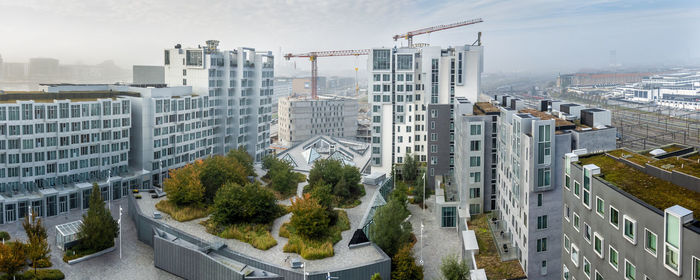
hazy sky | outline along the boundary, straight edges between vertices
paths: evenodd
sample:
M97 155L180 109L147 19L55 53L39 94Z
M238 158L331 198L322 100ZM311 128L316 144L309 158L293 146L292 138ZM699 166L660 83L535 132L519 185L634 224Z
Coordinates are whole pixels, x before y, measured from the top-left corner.
M484 23L417 37L415 41L444 46L473 43L479 30L483 32L482 40L485 47L485 72L565 72L587 67L603 67L610 63L610 51L616 50L617 62L627 66L636 65L700 63L700 0L664 1L606 1L602 0L560 1L535 0L531 1L461 0L447 1L369 0L325 0L317 1L295 0L261 0L233 1L191 0L0 0L0 53L5 61L22 62L31 57L56 57L63 63L79 63L92 64L111 59L121 66L128 67L132 64L162 64L162 50L177 43L193 47L209 39L219 39L223 48L246 46L283 53L315 50L365 48L395 45L391 35L418 28L481 17ZM331 73L353 69L355 58L333 58L320 61L321 72ZM308 69L308 61L297 60L298 67ZM365 59L359 58L358 65L365 68Z

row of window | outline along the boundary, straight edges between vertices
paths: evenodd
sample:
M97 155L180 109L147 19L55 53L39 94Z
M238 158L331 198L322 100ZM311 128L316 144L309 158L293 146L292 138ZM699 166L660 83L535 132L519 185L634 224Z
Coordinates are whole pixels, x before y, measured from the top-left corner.
M81 104L61 103L49 105L25 104L21 104L21 106L0 106L0 121L9 120L9 121L20 120L45 119L70 118L76 118L96 116L104 116L126 114L130 114L130 104L128 100L122 100L113 102L109 101L103 101L101 103L87 103Z

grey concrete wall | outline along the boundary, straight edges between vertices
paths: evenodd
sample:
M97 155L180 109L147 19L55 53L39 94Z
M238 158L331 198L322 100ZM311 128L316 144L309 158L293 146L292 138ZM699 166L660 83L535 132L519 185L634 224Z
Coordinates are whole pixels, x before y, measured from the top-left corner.
M663 250L664 231L663 210L655 208L614 186L603 182L594 176L591 187L592 209L588 209L583 206L581 199L574 196L572 190L563 190L563 202L570 207L572 214L577 213L580 217L581 232L573 228L572 221L563 220L563 231L580 250L579 267L574 266L569 253L562 250L561 259L570 271L572 277L579 279L587 279L582 271L583 257L587 258L592 267L591 280L596 269L607 279L624 279L624 264L626 259L636 266L636 279L644 279L645 275L652 279L690 279L692 268L692 256L700 257L700 228L687 226L683 227L683 234L681 254L682 270L682 277L677 276L663 266ZM593 251L593 245L588 243L583 237L584 223L590 224L593 233L599 233L604 239L604 252L602 259ZM636 246L623 237L623 215L629 216L637 221ZM646 228L657 235L657 252L655 256L644 249L644 233ZM618 251L619 259L618 271L609 264L609 253L608 249L611 244ZM618 230L609 223L609 216L610 206L615 207L619 212L620 225ZM576 163L571 165L571 178L583 183L583 175L582 167ZM601 197L605 204L605 213L603 217L599 216L595 210L596 197Z
M572 131L572 149L580 149L584 148L587 149L587 153L593 153L607 151L616 149L616 133L617 129L613 127L604 129L581 131Z
M164 239L158 236L154 236L154 265L159 268L186 279L203 279L220 280L228 279L237 280L244 279L243 275L216 261L209 256L197 250L185 247Z
M137 65L133 65L133 78L132 80L134 84L165 84L165 70L163 66L155 66Z
M647 174L686 188L696 192L700 192L700 178L680 172L673 170L670 172L655 166L647 164L641 165L635 163L623 158L619 158L612 156L608 154L608 156L616 160Z

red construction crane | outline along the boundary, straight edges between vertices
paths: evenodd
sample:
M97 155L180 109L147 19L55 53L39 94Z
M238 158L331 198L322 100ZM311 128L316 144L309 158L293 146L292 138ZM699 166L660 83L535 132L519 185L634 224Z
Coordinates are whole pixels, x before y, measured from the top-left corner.
M311 95L313 99L318 99L317 90L317 83L318 75L317 58L320 57L347 56L351 56L368 55L370 51L369 49L360 49L358 50L347 50L325 51L309 52L305 53L293 54L290 53L283 56L288 60L293 57L307 57L310 59L312 67L311 72L311 84L312 90Z
M431 33L434 32L449 29L479 23L484 21L480 18L474 19L455 23L449 24L439 25L431 27L424 28L412 31L402 34L398 34L393 36L394 42L400 38L404 38L408 40L409 47L413 47L413 36Z

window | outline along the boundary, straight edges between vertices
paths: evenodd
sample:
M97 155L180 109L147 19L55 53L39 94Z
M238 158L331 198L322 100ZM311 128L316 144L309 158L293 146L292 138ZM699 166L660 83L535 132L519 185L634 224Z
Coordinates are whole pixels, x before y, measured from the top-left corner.
M583 196L582 200L585 207L589 209L591 209L591 181L591 177L590 170L588 169L584 169L584 181Z
M476 156L472 156L471 158L470 156L470 167L476 167L480 166L480 157Z
M565 265L563 265L563 279L566 280L570 280L570 272L567 266Z
M609 263L617 272L618 268L618 251L611 246L609 246Z
M542 215L544 216L538 216L537 219L537 229L546 229L547 227L547 221L548 219L547 215Z
M584 223L584 237L586 241L590 244L591 242L592 232L591 227L587 224L589 223Z
M570 241L569 237L565 234L564 235L564 250L567 252L571 251L570 250Z
M595 279L593 280L604 280L603 276L596 270L595 273Z
M411 70L413 62L412 63L413 57L413 55L397 55L397 70Z
M537 239L537 252L543 252L547 251L547 238L540 238L542 239Z
M665 211L665 231L664 254L664 266L670 270L678 275L680 271L680 241L681 227L680 218Z
M568 205L569 204L564 204L564 218L568 221L570 221L571 213L570 209Z
M469 191L470 197L471 198L479 198L480 196L480 188L470 188L470 193Z
M635 280L636 278L636 267L630 262L626 259L625 260L625 279L630 280Z
M596 254L601 258L603 258L603 253L602 249L604 248L604 238L602 237L596 232L595 234L594 232L594 238L593 247Z
M611 225L617 229L619 228L619 213L617 209L612 206L610 206L610 212L609 221Z
M479 125L470 125L470 135L481 135L481 126Z
M567 190L570 190L570 177L569 175L565 175L565 186Z
M574 194L578 199L580 196L580 185L578 181L574 180Z
M693 280L700 280L700 259L694 256L692 257L692 261L693 271Z
M540 188L545 188L549 186L550 186L551 172L550 168L548 167L546 168L542 168L538 169L537 183L537 187Z
M481 182L481 178L480 174L482 174L479 172L470 172L470 179L471 183L476 183Z
M646 251L656 257L657 253L657 235L649 230L650 229L645 229L645 247Z
M546 164L550 163L551 159L551 146L551 125L540 125L539 128L538 151L538 164Z
M480 151L480 141L476 140L474 140L470 142L470 151Z
M636 231L637 233L636 224L636 220L632 219L626 215L623 215L624 227L624 237L633 244L636 244Z
M542 275L546 275L547 273L547 261L545 260L544 259L541 263L541 267L540 274Z
M603 218L605 217L604 214L604 200L601 198L597 196L596 197L596 211L599 216Z
M586 276L586 277L590 279L591 271L591 265L587 258L585 257L583 257L583 271Z
M539 193L537 195L537 206L542 206L543 200L543 194Z
M573 226L578 232L580 228L580 218L578 214L574 213L573 214Z
M579 251L578 247L574 244L571 244L571 260L576 267L580 266L579 265Z
M455 227L456 208L454 207L443 207L442 210L442 227Z
M378 49L374 50L373 51L373 69L376 70L389 70L390 68L390 50Z

